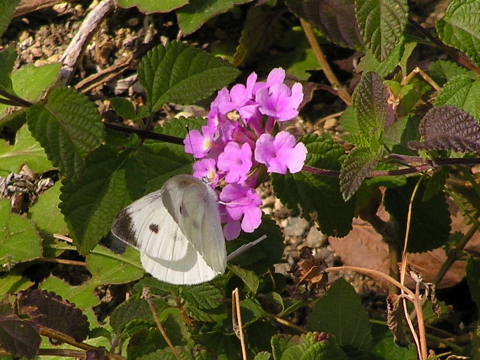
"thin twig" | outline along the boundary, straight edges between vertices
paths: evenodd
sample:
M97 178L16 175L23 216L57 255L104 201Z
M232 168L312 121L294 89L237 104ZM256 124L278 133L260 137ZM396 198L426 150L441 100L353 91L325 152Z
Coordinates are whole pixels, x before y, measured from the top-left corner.
M162 134L157 133L145 130L135 128L127 126L116 124L108 122L104 122L104 125L108 128L122 132L129 133L134 133L138 135L144 139L152 139L170 143L181 145L183 145L183 139L178 137Z
M86 359L86 355L85 351L74 350L68 349L39 349L37 353L37 355L42 356L54 356L67 357L71 357L76 358L81 360Z
M57 258L53 258L41 257L42 258L38 258L37 261L44 262L48 262L61 264L77 266L81 266L85 267L86 265L86 263L82 261L73 260Z
M280 324L296 330L297 331L301 333L305 333L308 331L303 328L287 320L277 316L273 315L272 318Z
M330 83L333 87L338 93L339 97L348 105L352 105L352 99L350 95L344 86L340 82L331 68L316 38L311 25L306 21L300 18L300 21L308 41L325 75Z
M74 338L62 333L50 328L40 326L40 335L45 336L52 339L58 340L61 342L69 344L83 350L97 350L98 348L94 346L85 343L77 342Z
M177 360L181 360L180 356L175 347L168 336L166 331L158 317L156 307L154 303L152 301L150 297L149 289L144 287L142 297L148 304L153 317L157 327L165 341L171 350Z
M241 345L242 356L242 360L248 360L248 355L244 336L242 318L241 312L239 292L238 288L235 288L232 292L232 316L233 326L238 338L239 338Z
M402 80L401 85L405 85L409 83L417 74L421 76L424 80L434 88L437 92L441 90L441 88L427 73L417 66Z
M60 73L60 79L65 85L69 82L77 66L86 47L97 28L106 17L110 11L112 11L115 7L115 0L102 0L85 18L78 31L73 38L61 58L62 67Z

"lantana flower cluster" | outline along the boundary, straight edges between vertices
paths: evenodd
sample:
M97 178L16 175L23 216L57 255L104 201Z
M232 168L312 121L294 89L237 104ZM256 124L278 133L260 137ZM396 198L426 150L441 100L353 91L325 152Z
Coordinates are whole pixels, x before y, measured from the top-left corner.
M284 83L285 71L279 67L271 71L265 83L257 81L257 73L251 73L245 84L236 84L229 91L226 87L219 91L210 108L207 125L198 130L191 130L184 141L186 152L192 154L196 159L193 168L195 177L208 180L214 188L220 184L225 185L219 195L221 220L224 225L224 233L227 240L235 239L241 231L252 232L261 224L261 200L255 189L260 176L266 172L283 174L299 172L303 167L307 154L307 150L304 144L296 141L295 137L287 132L278 130L278 123L290 120L298 115L298 109L303 99L303 91L301 83L296 83L290 88Z

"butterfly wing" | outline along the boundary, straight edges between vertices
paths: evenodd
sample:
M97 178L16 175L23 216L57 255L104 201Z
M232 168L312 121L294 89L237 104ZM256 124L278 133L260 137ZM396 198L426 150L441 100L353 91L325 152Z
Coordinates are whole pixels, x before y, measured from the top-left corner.
M121 212L112 228L112 233L121 240L137 248L141 253L142 264L146 271L159 280L175 284L193 284L208 281L224 271L226 266L220 266L216 263L226 262L226 254L223 233L215 232L215 242L209 249L210 253L217 245L218 261L213 263L202 245L198 249L197 244L210 241L209 227L204 226L208 221L212 221L211 211L218 215L218 210L212 207L211 201L202 202L200 194L211 189L200 181L188 175L178 175L167 181L161 189L137 200ZM191 215L192 219L185 219L184 202L189 203L186 208L190 209L195 207L195 213L189 210L187 217ZM213 228L221 228L220 221L213 216L213 221L218 221ZM222 241L220 247L219 235L221 235ZM206 237L200 236L205 232ZM189 239L193 236L194 240Z

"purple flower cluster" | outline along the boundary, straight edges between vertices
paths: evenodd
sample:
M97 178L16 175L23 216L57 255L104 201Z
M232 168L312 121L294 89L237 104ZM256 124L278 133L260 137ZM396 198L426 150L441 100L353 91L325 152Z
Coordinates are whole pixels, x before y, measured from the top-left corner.
M303 92L301 83L295 83L291 88L284 84L285 72L281 67L271 70L266 82L257 82L257 73L253 73L247 78L246 85L236 84L230 90L224 88L218 92L216 99L212 102L208 118L208 123L199 130L191 130L184 141L186 152L192 154L197 159L193 167L195 177L208 179L214 188L220 183L225 184L220 194L220 212L226 239L231 240L237 238L241 230L252 233L261 223L261 200L255 189L261 170L269 172L282 174L299 172L303 167L308 151L303 143L297 143L295 137L287 132L278 130L277 123L292 119L298 115L298 109L303 99Z

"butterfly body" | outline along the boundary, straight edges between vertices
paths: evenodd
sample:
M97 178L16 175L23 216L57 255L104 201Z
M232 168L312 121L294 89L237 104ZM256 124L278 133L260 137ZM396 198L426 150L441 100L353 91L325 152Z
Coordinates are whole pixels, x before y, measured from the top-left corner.
M142 264L145 270L161 281L181 285L189 285L208 281L225 272L227 255L217 202L217 195L212 188L200 180L190 175L177 175L168 180L160 190L150 193L131 204L120 213L112 227L112 234L119 239L135 247L140 251Z

